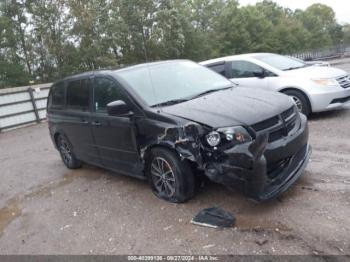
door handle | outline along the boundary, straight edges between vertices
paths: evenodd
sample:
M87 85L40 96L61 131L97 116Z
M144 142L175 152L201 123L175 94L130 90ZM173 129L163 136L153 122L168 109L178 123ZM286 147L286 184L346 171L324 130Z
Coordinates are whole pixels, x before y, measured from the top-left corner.
M93 121L92 124L92 125L97 126L101 126L101 123L97 121Z
M88 124L90 123L86 120L82 120L81 123L84 124Z

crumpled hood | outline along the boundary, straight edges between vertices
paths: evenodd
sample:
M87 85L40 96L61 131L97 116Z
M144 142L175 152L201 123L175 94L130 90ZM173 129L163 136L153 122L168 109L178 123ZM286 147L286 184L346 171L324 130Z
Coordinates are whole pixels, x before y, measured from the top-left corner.
M301 76L309 78L335 78L346 75L348 73L340 69L332 67L309 66L303 68L287 71L283 71L283 75L290 76Z
M190 120L216 128L239 125L251 125L269 118L281 113L291 107L293 104L292 100L287 96L283 94L271 91L263 91L258 89L237 87L231 89L219 91L185 102L170 106L163 107L161 111L170 114Z

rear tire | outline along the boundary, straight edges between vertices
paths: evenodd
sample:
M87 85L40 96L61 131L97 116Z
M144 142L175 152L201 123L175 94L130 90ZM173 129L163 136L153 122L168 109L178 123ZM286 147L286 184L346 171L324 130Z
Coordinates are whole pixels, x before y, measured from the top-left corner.
M61 156L63 162L66 166L67 168L72 169L76 169L81 167L82 166L82 162L76 158L76 157L72 149L72 147L70 143L66 137L62 135L58 135L57 140L57 146Z
M146 164L146 173L153 192L156 196L167 201L175 203L182 203L187 201L193 197L195 190L195 180L193 172L189 163L185 160L181 160L178 155L170 150L163 148L155 148L151 150L150 155Z
M299 111L300 112L307 116L311 113L311 110L308 99L302 92L295 90L287 90L283 92L283 93L291 97L295 103Z

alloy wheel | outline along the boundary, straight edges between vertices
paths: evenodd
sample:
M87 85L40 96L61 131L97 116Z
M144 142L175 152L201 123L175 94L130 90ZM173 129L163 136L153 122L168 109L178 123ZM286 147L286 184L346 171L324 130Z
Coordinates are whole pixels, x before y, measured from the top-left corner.
M302 112L303 108L302 102L299 98L295 96L291 96L292 99L296 105L299 112Z
M169 198L173 197L175 193L175 189L176 183L174 171L172 169L170 165L164 158L160 157L155 157L157 158L154 158L151 164L151 175L154 186L158 193L166 196Z
M71 163L72 159L72 152L69 145L65 140L64 138L60 138L59 145L59 150L61 154L62 158L65 163L65 164L69 165Z

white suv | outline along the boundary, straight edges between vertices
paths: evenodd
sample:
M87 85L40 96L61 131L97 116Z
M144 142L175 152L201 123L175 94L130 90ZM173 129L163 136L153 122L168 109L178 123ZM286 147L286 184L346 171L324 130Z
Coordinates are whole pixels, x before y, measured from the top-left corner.
M322 67L313 65L309 65L298 59L270 53L253 53L247 54L217 58L199 63L223 75L239 85L250 88L258 88L282 92L292 97L298 108L302 112L306 115L312 112L319 112L341 108L345 105L350 105L350 79L348 73L340 69L329 67Z

